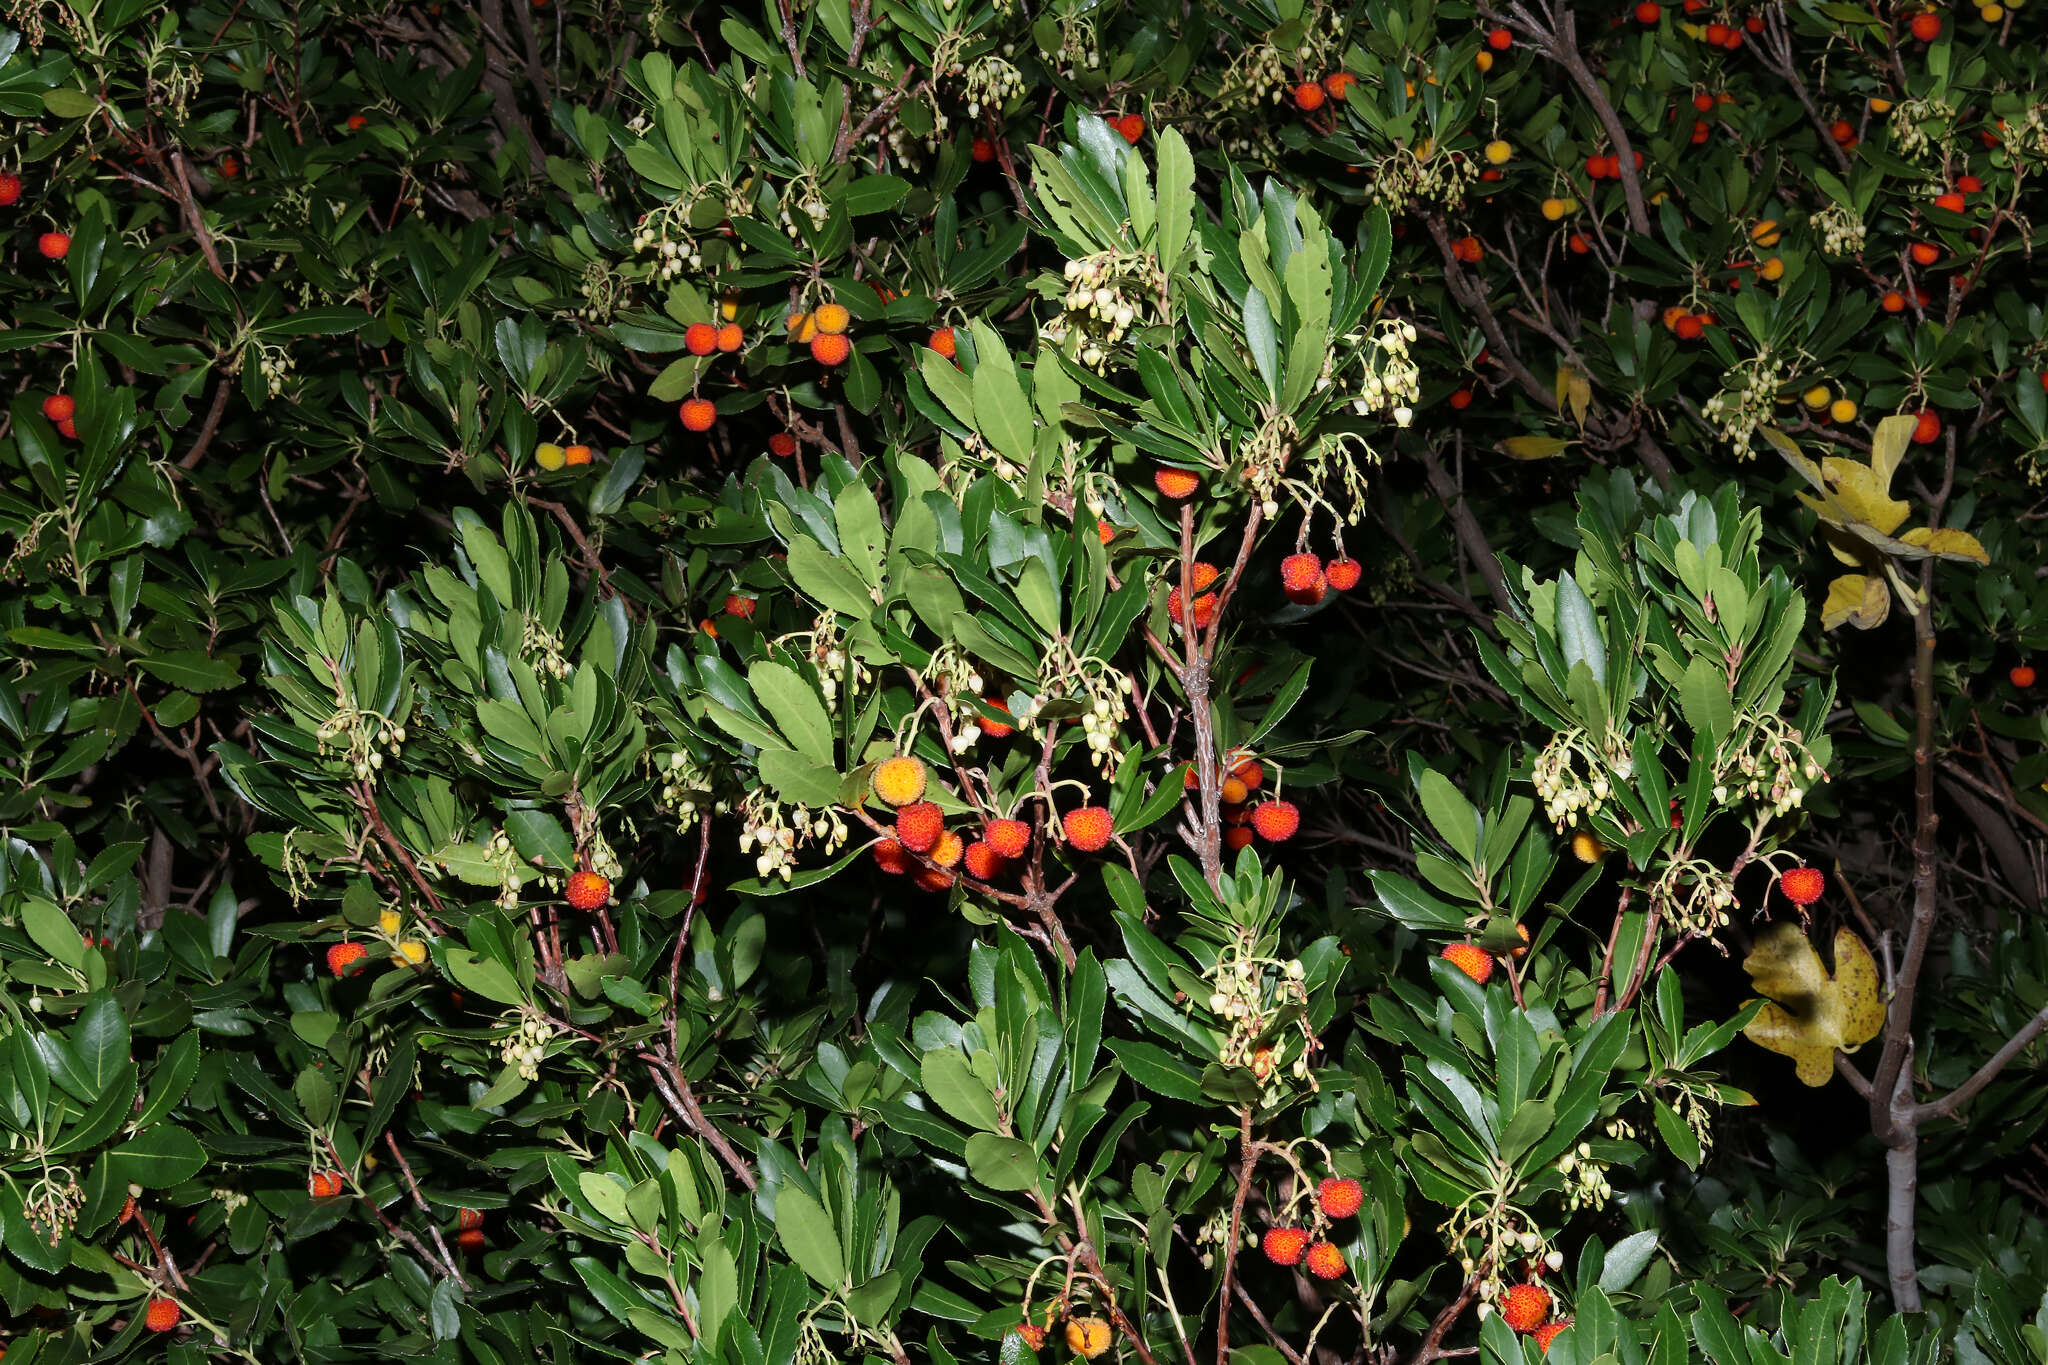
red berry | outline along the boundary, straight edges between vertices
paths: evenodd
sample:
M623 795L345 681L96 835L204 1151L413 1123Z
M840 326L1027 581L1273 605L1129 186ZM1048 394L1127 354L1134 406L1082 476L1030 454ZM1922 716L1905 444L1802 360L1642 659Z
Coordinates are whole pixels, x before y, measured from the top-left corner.
M872 851L875 862L884 872L900 875L910 870L912 865L902 845L897 840L884 838L878 841L873 847Z
M1494 958L1475 944L1469 943L1454 943L1443 949L1439 955L1463 972L1477 984L1484 985L1490 979L1495 967Z
M1127 143L1135 145L1143 135L1146 127L1145 118L1135 113L1129 113L1116 120L1116 129Z
M1477 263L1484 255L1484 247L1475 236L1466 235L1452 243L1453 254L1456 259L1467 264Z
M1695 340L1703 334L1705 323L1700 315L1689 314L1677 320L1674 327L1675 334L1682 340Z
M851 343L844 334L822 332L810 342L810 349L815 360L828 367L835 367L845 363L851 355Z
M333 1198L341 1194L344 1188L343 1176L337 1171L328 1170L314 1172L309 1179L308 1186L310 1195L317 1199Z
M1937 196L1934 202L1935 206L1949 212L1959 214L1965 212L1966 202L1963 194L1958 191L1950 191Z
M41 235L38 240L38 251L46 258L54 260L66 257L72 240L68 234L60 232L50 232ZM171 1304L174 1312L177 1305Z
M1931 410L1923 410L1919 414L1911 437L1915 443L1924 445L1931 444L1941 436L1942 424L1938 414Z
M1789 868L1778 879L1779 888L1788 900L1801 907L1810 906L1820 899L1825 890L1826 878L1820 869L1808 866Z
M458 1228L463 1231L479 1229L483 1226L484 1216L479 1210L465 1208L458 1211Z
M957 353L957 343L954 329L950 327L933 330L928 339L928 348L949 360L954 359Z
M343 976L356 963L366 957L368 951L362 944L354 942L345 942L333 945L327 950L326 959L330 972L337 977Z
M1075 848L1084 852L1097 852L1109 844L1113 832L1113 820L1110 812L1103 807L1079 807L1067 813L1063 819L1063 826L1068 842Z
M466 1252L478 1252L486 1245L486 1235L479 1227L459 1231L456 1238L459 1248Z
M1359 562L1348 558L1341 558L1331 562L1326 568L1325 575L1328 584L1339 591L1348 591L1357 586L1362 576L1362 567Z
M578 870L569 877L565 891L565 898L569 905L580 911L591 911L603 906L609 901L611 893L611 882L605 877L589 870Z
M1299 1227L1282 1226L1269 1228L1262 1238L1262 1250L1267 1259L1276 1265L1291 1266L1299 1264L1310 1240L1308 1231Z
M1320 1182L1317 1191L1317 1200L1324 1213L1334 1219L1348 1218L1357 1213L1363 1204L1363 1187L1356 1179L1329 1177Z
M1910 249L1910 254L1915 263L1925 267L1934 265L1939 259L1940 253L1939 247L1932 243L1913 243Z
M1931 43L1939 37L1942 31L1942 21L1939 15L1927 11L1913 16L1910 25L1910 30L1914 38L1924 43Z
M739 593L734 593L727 596L723 605L724 614L742 618L752 618L756 608L756 599Z
M1179 500L1191 497L1200 487L1200 476L1192 471L1171 467L1161 466L1154 469L1153 478L1156 490L1167 499Z
M1281 576L1283 588L1290 593L1299 592L1311 588L1323 574L1321 559L1313 553L1297 553L1285 557L1281 564Z
M1551 1310L1552 1298L1548 1291L1539 1285L1531 1283L1512 1285L1501 1300L1500 1310L1503 1321L1516 1332L1524 1334L1533 1333L1547 1321Z
M1260 837L1272 843L1285 842L1294 836L1300 825L1300 812L1293 803L1282 800L1268 800L1254 808L1251 815L1251 824Z
M76 402L70 395L59 393L46 397L41 404L43 415L52 422L60 422L73 419L76 411Z
M1604 156L1598 154L1587 157L1585 167L1588 177L1595 180L1603 179L1606 174L1606 161Z
M2021 664L2013 667L2009 672L2009 680L2014 687L2021 689L2031 688L2036 681L2036 671L2031 665Z
M770 454L777 457L787 458L795 454L797 443L793 436L785 432L772 433L768 441L768 447Z
M1293 98L1298 108L1305 112L1312 112L1320 108L1326 100L1326 92L1319 82L1304 82L1296 87L1293 93Z
M1487 44L1495 51L1506 51L1513 45L1513 36L1507 28L1494 28L1487 36Z
M1957 188L1966 194L1971 194L1981 192L1983 188L1982 180L1974 175L1965 175L1958 178Z
M717 348L717 330L712 324L699 322L688 326L685 333L685 347L693 355L702 357L712 354Z
M11 206L22 197L22 182L19 177L11 173L0 173L0 207Z
M1636 6L1634 12L1637 21L1646 26L1655 26L1661 18L1661 6L1654 0L1642 0Z
M987 163L996 159L996 152L994 144L985 138L976 137L973 141L971 147L971 156L973 161L977 163Z
M1546 1355L1549 1347L1556 1337L1572 1324L1569 1320L1547 1323L1538 1328L1532 1335L1541 1352Z
M944 830L944 814L936 804L928 801L917 801L898 808L895 824L896 837L903 847L915 853L928 853L937 845Z
M703 398L691 398L680 404L679 417L685 429L694 432L708 431L717 421L717 412L714 402Z
M979 840L967 845L964 851L964 864L969 874L978 880L991 881L1002 873L1007 861L992 845L984 841Z
M1014 819L1000 819L989 822L984 835L986 843L1004 858L1021 857L1028 847L1031 833L1030 826L1023 821Z
M1305 1257L1306 1268L1318 1278L1328 1280L1336 1279L1345 1274L1347 1266L1340 1248L1326 1241L1317 1241L1308 1248Z
M66 419L55 424L60 434L68 439L78 439L78 433L74 420Z
M150 1332L162 1333L172 1331L178 1324L181 1317L180 1307L175 1300L165 1297L151 1298L147 1305L144 1317L145 1326Z
M1449 399L1450 406L1454 409L1462 411L1471 405L1474 395L1470 389L1462 387L1452 393Z

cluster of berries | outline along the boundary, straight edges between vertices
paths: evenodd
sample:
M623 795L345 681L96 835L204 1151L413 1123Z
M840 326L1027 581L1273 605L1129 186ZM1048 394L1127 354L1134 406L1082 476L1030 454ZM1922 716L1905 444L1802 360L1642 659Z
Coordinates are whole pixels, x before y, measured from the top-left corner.
M1313 604L1321 602L1329 589L1348 591L1357 586L1362 576L1362 565L1345 555L1326 564L1315 553L1298 552L1283 558L1281 565L1282 588L1289 600L1298 604Z
M1346 72L1336 72L1325 77L1320 81L1308 81L1295 86L1293 93L1293 101L1302 112L1313 112L1323 107L1326 100L1345 101L1350 88L1355 84L1355 77Z
M1270 1262L1285 1267L1302 1266L1319 1279L1333 1280L1345 1275L1347 1266L1343 1253L1337 1246L1320 1235L1321 1227L1315 1231L1296 1225L1282 1225L1269 1228L1262 1238L1261 1249ZM1363 1206L1363 1187L1359 1181L1350 1178L1330 1177L1320 1181L1315 1198L1323 1220L1341 1220L1355 1216Z
M545 472L555 472L565 467L588 468L594 461L594 452L590 446L583 444L573 444L566 446L551 442L542 442L535 447L534 456L535 463Z
M873 847L874 860L883 871L897 875L908 874L921 889L940 892L955 883L955 867L963 867L971 877L986 883L999 877L1030 847L1031 827L1021 819L999 818L987 822L980 838L969 843L957 832L946 827L944 812L936 803L923 799L929 783L925 765L914 756L900 755L880 762L871 776L871 788L878 798L896 809L893 837L881 839Z
M65 438L78 440L78 432L75 424L76 402L72 396L61 392L47 397L42 401L41 408L44 415Z
M808 345L815 360L828 368L844 365L851 355L851 343L848 335L851 319L849 309L836 302L825 302L811 312L792 312L786 319L786 329L798 345Z

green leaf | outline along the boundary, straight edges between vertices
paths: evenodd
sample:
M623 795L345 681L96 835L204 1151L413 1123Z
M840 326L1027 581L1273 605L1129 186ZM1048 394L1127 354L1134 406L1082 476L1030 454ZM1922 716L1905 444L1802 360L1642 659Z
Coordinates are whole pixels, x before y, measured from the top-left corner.
M835 748L830 717L816 691L809 682L788 666L760 659L748 669L748 682L755 696L796 750L817 764L829 766L834 762Z
M109 1153L107 1158L114 1180L154 1189L164 1189L191 1178L206 1165L206 1153L192 1132L172 1124L164 1123L139 1132Z
M516 1005L525 1003L525 996L507 967L498 961L458 947L450 946L445 949L445 961L449 973L461 987L499 1004Z
M1000 1116L992 1093L987 1085L973 1073L966 1058L957 1049L943 1048L926 1053L922 1060L922 1086L928 1097L947 1115L971 1127L992 1132L1000 1127Z
M1419 795L1425 813L1440 837L1469 862L1476 862L1478 847L1478 817L1476 809L1443 774L1431 768L1425 768L1418 780Z
M1274 319L1264 293L1256 288L1246 294L1244 312L1246 338L1254 361L1267 389L1267 397L1278 397L1279 358L1277 334Z
M81 1011L70 1035L70 1050L91 1095L98 1095L114 1075L129 1063L130 1034L127 1022L111 994L103 991L95 994Z
M30 899L23 904L21 915L23 924L35 945L56 961L74 969L82 969L87 958L81 932L56 904L40 899Z
M1643 1230L1626 1237L1608 1251L1598 1283L1599 1289L1610 1294L1625 1290L1636 1281L1655 1255L1659 1239L1656 1230Z
M1006 1192L1022 1191L1033 1187L1038 1182L1039 1168L1037 1156L1028 1143L983 1132L969 1139L965 1153L969 1170L974 1179L991 1189Z
M1590 602L1571 574L1566 572L1557 579L1556 608L1559 647L1567 668L1582 662L1586 664L1596 682L1604 687L1606 682L1606 646Z
M92 115L99 107L98 101L86 92L66 87L60 87L47 90L42 97L44 109L54 117L65 119L80 119Z
M1168 1098L1188 1102L1198 1101L1202 1093L1202 1076L1164 1048L1142 1040L1115 1038L1107 1041L1106 1047L1117 1059L1125 1073L1141 1087Z
M1033 415L1012 362L997 332L979 319L972 326L978 360L972 379L976 428L992 447L1013 463L1028 467L1032 461L1035 429Z
M827 552L822 545L809 537L799 536L791 540L786 565L797 589L820 604L861 619L873 616L875 602L868 588L856 573L839 558Z
M816 1200L798 1186L785 1184L777 1194L774 1220L778 1236L796 1264L820 1286L832 1291L842 1289L846 1276L844 1255L830 1218Z

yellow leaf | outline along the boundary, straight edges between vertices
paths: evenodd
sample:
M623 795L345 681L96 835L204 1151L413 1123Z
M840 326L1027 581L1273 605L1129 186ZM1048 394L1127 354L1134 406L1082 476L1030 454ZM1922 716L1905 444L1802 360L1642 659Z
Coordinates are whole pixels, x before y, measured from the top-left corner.
M1917 416L1900 414L1882 419L1874 426L1872 450L1869 465L1878 480L1880 489L1888 494L1893 474L1909 448L1911 438L1918 421Z
M1903 542L1920 547L1939 557L1974 562L1984 566L1989 564L1988 554L1976 538L1965 532L1953 529L1932 530L1923 527L1909 530L1898 538Z
M1905 502L1891 498L1888 489L1889 477L1882 477L1869 466L1840 457L1830 456L1822 461L1823 477L1834 492L1837 500L1856 520L1888 535L1904 522L1911 510Z
M1758 1045L1793 1059L1799 1080L1810 1086L1824 1085L1832 1073L1834 1051L1850 1051L1877 1035L1884 1022L1885 1006L1875 964L1860 938L1847 928L1837 930L1834 943L1836 974L1831 977L1799 925L1788 923L1773 926L1761 935L1743 964L1755 988L1768 1001L1745 1029L1745 1035Z
M1884 622L1889 612L1890 599L1883 577L1860 574L1844 574L1831 581L1822 612L1823 629L1833 630L1846 622L1864 630L1872 629Z
M1503 452L1518 460L1529 461L1552 458L1558 455L1571 444L1568 440L1558 438L1534 436L1519 436L1506 439L1500 444Z

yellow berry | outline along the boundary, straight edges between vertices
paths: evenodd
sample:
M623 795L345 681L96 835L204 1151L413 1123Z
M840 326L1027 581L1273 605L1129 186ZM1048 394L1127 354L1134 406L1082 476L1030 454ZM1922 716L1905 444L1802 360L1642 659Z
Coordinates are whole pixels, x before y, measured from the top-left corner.
M848 309L838 303L828 303L820 306L813 316L819 331L829 334L843 334L850 324L850 314Z
M397 952L393 959L395 965L419 966L426 960L427 952L425 944L418 941L406 941L397 945Z
M729 322L736 319L738 308L738 300L731 298L726 298L721 301L720 312L722 319Z
M1893 106L1892 101L1877 97L1872 97L1869 101L1869 108L1872 113L1882 115L1889 112Z
M1831 391L1826 384L1813 386L1803 394L1803 401L1807 407L1816 411L1827 407L1832 399Z
M1855 420L1859 411L1858 406L1853 400L1843 397L1835 400L1829 407L1829 415L1836 423L1847 423Z
M1504 140L1496 139L1485 145L1484 152L1487 161L1491 164L1497 166L1505 164L1512 157L1512 147Z
M1980 6L1979 11L1980 18L1989 25L1997 23L2003 18L2004 10L2000 5L1995 3L1989 3Z
M380 914L378 924L380 931L387 935L396 934L401 924L401 917L396 910L386 909Z
M1775 281L1783 277L1785 270L1785 265L1781 257L1773 256L1764 262L1759 271L1761 278L1767 281Z
M535 461L543 470L552 471L561 469L565 465L566 455L565 449L557 444L544 442L537 446L535 452Z
M1573 835L1571 842L1572 853L1583 863L1591 864L1603 859L1608 851L1601 841L1587 831L1579 831Z
M1774 246L1779 242L1781 235L1778 223L1774 220L1762 220L1751 231L1751 238L1759 245L1767 248Z
M1480 51L1476 57L1476 65L1482 73L1490 72L1494 64L1494 58L1492 53L1487 51Z

